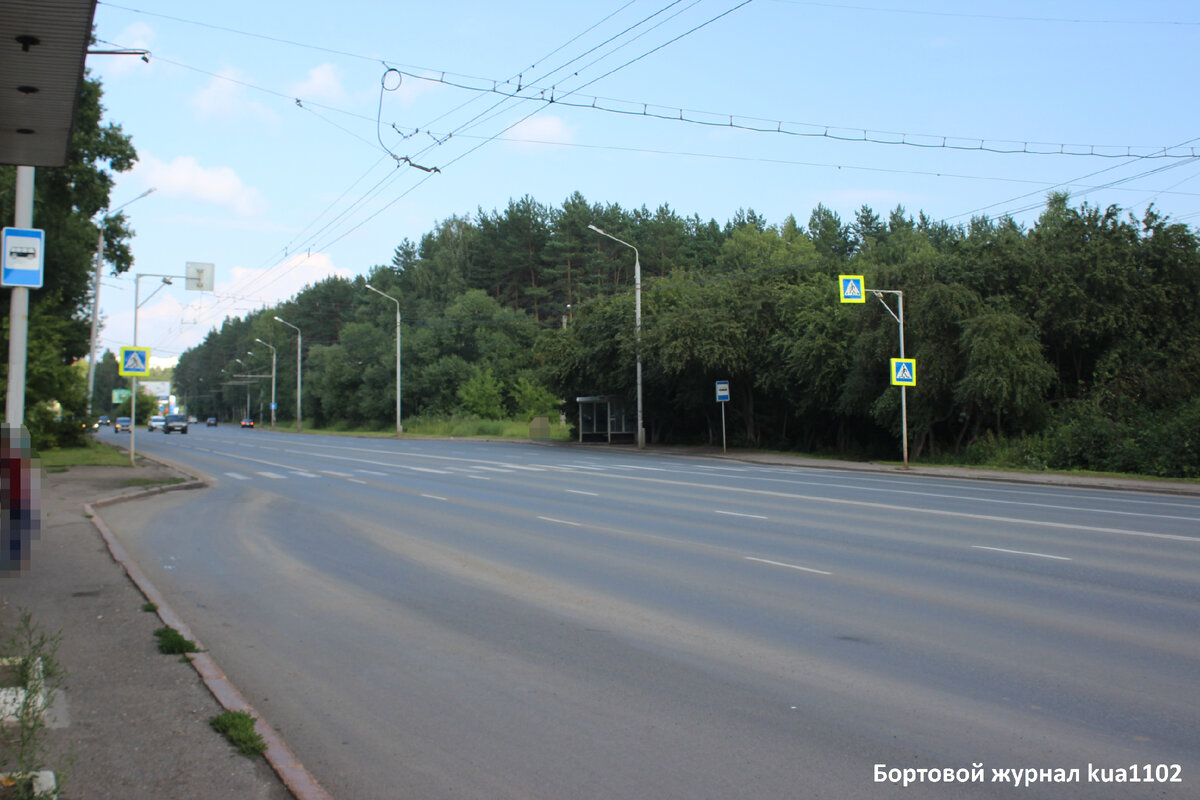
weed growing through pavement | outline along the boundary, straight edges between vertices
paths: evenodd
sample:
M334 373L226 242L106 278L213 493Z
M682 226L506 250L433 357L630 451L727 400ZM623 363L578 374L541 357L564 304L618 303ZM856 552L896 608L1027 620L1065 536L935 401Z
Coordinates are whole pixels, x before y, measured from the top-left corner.
M16 684L25 690L17 702L6 708L12 718L0 727L0 767L8 774L0 782L0 797L16 800L47 800L59 796L57 791L35 792L32 775L46 767L45 716L65 680L65 672L57 657L62 638L61 633L49 634L35 625L30 612L21 609L17 629L3 647L3 652L10 660ZM64 780L65 767L56 771L60 791Z
M266 749L265 742L255 729L255 718L246 711L227 711L210 719L210 723L214 729L223 734L237 749L239 753L250 758L255 758L261 755Z
M196 643L180 634L176 629L165 626L155 630L154 635L158 641L159 651L165 654L174 654L185 655L189 653L201 652Z

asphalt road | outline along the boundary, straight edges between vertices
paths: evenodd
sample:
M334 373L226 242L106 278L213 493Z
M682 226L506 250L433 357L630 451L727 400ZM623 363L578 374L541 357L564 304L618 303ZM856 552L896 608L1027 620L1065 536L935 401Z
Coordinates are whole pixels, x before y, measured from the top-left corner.
M104 516L226 671L326 788L345 798L755 798L1000 797L1014 793L1009 768L1080 770L1075 783L1041 782L1019 793L1027 797L1197 797L1200 785L1200 499L759 465L608 449L477 442L349 439L194 426L189 436L138 433L138 451L165 457L212 478L213 488L107 509ZM909 786L875 781L877 763L887 777L918 769L982 767L982 782ZM1089 766L1182 782L1089 783Z

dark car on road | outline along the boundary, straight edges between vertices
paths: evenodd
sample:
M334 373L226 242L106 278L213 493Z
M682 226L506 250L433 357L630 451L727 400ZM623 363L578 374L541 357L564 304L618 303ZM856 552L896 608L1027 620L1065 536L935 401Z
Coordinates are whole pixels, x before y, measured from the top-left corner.
M255 424L253 418L243 418L240 424L242 428L254 428Z
M114 430L114 433L126 432L130 432L132 428L132 421L130 417L117 417L113 426Z
M188 431L188 420L185 415L177 414L167 414L162 428L165 435L173 431L177 431L187 435Z
M218 421L216 417L209 417L206 421L206 427L214 427L218 426Z

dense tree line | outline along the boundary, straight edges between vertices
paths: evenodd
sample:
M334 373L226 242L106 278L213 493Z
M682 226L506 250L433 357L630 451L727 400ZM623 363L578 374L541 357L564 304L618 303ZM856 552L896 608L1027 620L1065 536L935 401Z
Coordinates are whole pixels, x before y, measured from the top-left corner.
M261 398L265 382L236 376L268 372L270 355L257 338L277 347L280 419L294 418L295 333L272 320L276 313L304 330L304 416L319 425L388 427L395 415L394 305L365 288L367 283L401 301L404 416L471 413L488 416L539 414L560 400L573 421L575 396L613 394L633 403L638 349L643 360L647 439L652 442L712 442L720 431L713 381L731 381L730 431L738 444L880 456L899 453L900 395L889 383L887 360L898 354L898 325L881 302L839 304L837 275L862 273L867 287L904 291L906 354L918 360L919 384L907 394L913 457L953 452L1013 465L1129 470L1164 475L1200 475L1200 397L1200 250L1194 231L1149 211L1140 221L1114 207L1072 206L1067 195L1052 194L1036 224L1027 229L1007 218L953 226L896 208L885 219L864 205L849 222L820 205L803 226L792 217L775 226L748 210L723 225L661 207L655 211L589 203L577 192L555 209L524 196L502 210L446 219L417 243L403 240L390 263L354 280L331 279L309 287L283 306L227 321L178 363L176 385L203 412L238 417L248 391ZM639 249L644 314L639 338L634 325L634 253L588 229L592 224ZM255 352L252 371L233 361Z

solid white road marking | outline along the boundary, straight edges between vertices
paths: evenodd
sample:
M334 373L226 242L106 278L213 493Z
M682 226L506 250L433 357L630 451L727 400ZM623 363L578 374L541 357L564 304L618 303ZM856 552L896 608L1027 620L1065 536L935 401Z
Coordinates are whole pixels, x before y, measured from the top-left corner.
M797 565L765 559L752 557L744 557L745 560L802 571L812 573L826 575L831 575L831 572L809 568Z
M544 521L556 523L576 527L581 527L582 523L575 522L542 516L538 516L537 518Z
M599 494L595 492L586 491L570 489L567 489L566 492L576 494L595 497L599 496Z
M984 546L971 546L975 549L978 549L1004 553L1022 555L1043 558L1068 561L1073 560L1067 557L1031 552Z
M441 496L425 493L421 493L420 497L421 496L426 498L440 500L444 501L448 498Z
M764 520L768 520L769 517L761 515L724 511L719 510L714 510L714 513L723 515Z

